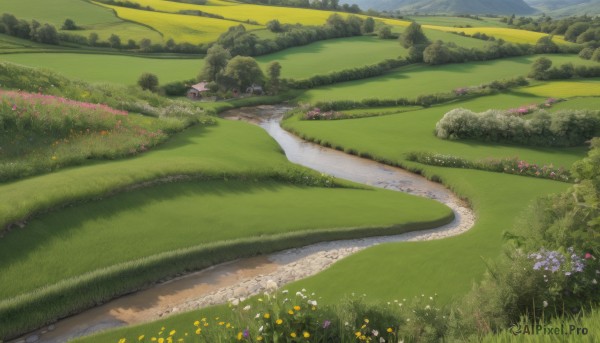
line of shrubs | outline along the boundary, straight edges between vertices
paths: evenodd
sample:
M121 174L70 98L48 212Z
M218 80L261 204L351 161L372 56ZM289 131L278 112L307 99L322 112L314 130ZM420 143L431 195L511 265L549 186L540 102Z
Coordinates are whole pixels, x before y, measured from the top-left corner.
M499 91L530 84L524 77L518 77L513 79L501 80L497 80L490 83L475 87L457 89L451 92L443 93L421 95L414 99L401 98L393 99L383 99L373 98L356 101L352 100L343 100L323 102L318 102L313 105L323 111L338 111L354 109L380 107L405 106L421 106L428 107L435 104L443 103L455 100L460 100L480 96L493 94Z
M539 57L533 64L528 77L538 80L546 80L569 79L575 77L587 78L600 77L600 65L596 66L587 66L581 65L575 66L571 63L566 63L559 66L560 67L552 66L553 62L549 59L545 57ZM600 49L598 49L599 55L600 57Z
M409 64L409 62L401 57L396 59L387 59L376 64L342 70L325 74L315 75L309 78L297 80L289 79L283 79L282 82L288 87L296 89L308 89L312 88L336 83L368 78L383 75L388 71L396 68L404 66Z
M516 157L499 159L490 158L476 161L471 161L461 157L427 152L412 152L407 154L406 159L411 161L429 165L445 167L472 169L520 175L549 179L566 182L572 181L569 171L561 167L557 168L552 165L547 165L539 166L536 164L527 162Z
M435 133L438 138L455 140L462 139L470 139L493 142L539 146L569 147L582 145L587 141L600 134L600 112L587 110L563 110L550 114L542 109L531 115L531 119L526 119L501 110L489 110L479 114L467 109L457 108L445 114L443 118L436 124Z

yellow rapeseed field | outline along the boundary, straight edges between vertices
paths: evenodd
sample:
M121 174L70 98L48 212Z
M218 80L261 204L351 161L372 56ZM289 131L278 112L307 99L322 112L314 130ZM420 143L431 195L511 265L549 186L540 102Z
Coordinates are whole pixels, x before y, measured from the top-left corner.
M449 32L463 32L468 35L472 35L478 32L480 33L484 33L489 36L492 36L498 39L502 39L508 42L517 43L523 43L534 44L542 37L547 36L547 34L543 33L508 28L494 27L459 28L431 25L425 25L422 27ZM554 43L567 45L574 44L564 40L562 36L554 36Z
M536 96L549 97L566 98L588 96L600 96L600 80L595 79L593 80L561 81L550 82L535 86L529 87L522 90L525 92Z
M238 22L197 16L182 15L167 13L137 10L129 8L105 5L114 10L120 18L126 20L143 24L149 26L162 33L165 40L172 38L177 42L187 42L195 44L213 42L224 32L230 27L240 24ZM246 28L250 30L262 29L262 26L245 24Z

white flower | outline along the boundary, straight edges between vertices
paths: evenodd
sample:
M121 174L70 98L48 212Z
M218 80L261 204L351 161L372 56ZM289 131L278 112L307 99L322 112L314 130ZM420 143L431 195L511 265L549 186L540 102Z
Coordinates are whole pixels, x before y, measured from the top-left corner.
M424 308L427 310L431 309L430 305L428 305Z
M283 290L282 293L284 294L286 294L290 291L286 290Z
M372 332L373 336L377 337L379 334L380 333L376 330L372 330Z
M307 290L303 288L301 291L304 292L308 291Z
M345 326L349 326L349 322L348 324L347 320L344 324Z
M261 334L264 328L264 326L262 326L259 328L259 332L261 332Z
M250 305L246 305L243 309L245 311L247 311L251 309L251 306Z
M544 300L543 302L543 306L544 308L548 307L548 302Z
M379 342L381 343L385 343L386 342L384 338L382 337L380 337Z
M258 313L255 315L255 319L258 319L260 317L260 313Z
M304 295L300 292L296 292L296 296L300 296L300 297Z
M315 300L308 300L307 304L308 302L308 304L313 306L317 306L317 301Z
M597 284L597 280L595 279L593 279L592 282L594 285Z
M430 300L433 300L433 297L429 297Z
M238 306L239 304L239 299L235 299L230 303L234 306Z

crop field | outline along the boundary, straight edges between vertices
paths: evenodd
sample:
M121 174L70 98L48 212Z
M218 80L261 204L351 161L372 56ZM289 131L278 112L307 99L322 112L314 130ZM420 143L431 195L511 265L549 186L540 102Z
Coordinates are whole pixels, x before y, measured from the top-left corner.
M3 60L28 66L41 67L55 71L70 77L91 82L104 82L126 84L135 84L142 73L149 72L156 74L161 84L176 81L194 79L202 69L203 59L165 59L149 58L115 55L65 53L25 53L23 54L8 54L0 55L0 60Z
M325 87L317 88L308 91L301 96L301 100L307 102L338 100L355 100L371 98L389 99L404 98L413 99L420 95L441 92L448 92L460 87L474 86L500 79L527 75L534 60L543 55L536 55L481 62L475 62L437 66L413 65L397 69L391 73L378 77L363 80L347 82ZM577 65L591 65L595 63L581 59L572 55L547 55L555 65L570 63Z
M0 13L10 13L19 18L28 20L35 19L43 23L48 22L60 28L67 18L75 20L76 24L84 27L84 30L71 31L71 33L81 35L86 37L92 32L96 32L102 40L106 39L112 34L118 34L123 40L131 39L138 40L144 38L148 38L158 42L162 39L159 33L144 26L122 20L116 17L112 10L81 0L58 0L54 1L34 0L0 0Z
M534 44L542 37L547 36L547 34L543 33L500 27L483 27L463 28L459 28L431 25L425 25L422 27L436 30L452 32L463 32L468 35L472 35L476 33L484 33L489 36L493 36L497 39L502 39L508 42ZM569 45L575 44L573 43L565 41L562 36L555 36L553 40L556 44Z
M596 96L600 96L600 79L584 79L586 80L568 81L556 81L534 86L524 89L526 93L538 96L567 98L576 97Z
M442 16L409 16L405 19L413 20L417 22L422 25L431 25L453 27L460 27L458 26L466 27L468 24L472 27L506 27L505 23L500 22L499 18L480 17L480 20L469 18L464 17Z

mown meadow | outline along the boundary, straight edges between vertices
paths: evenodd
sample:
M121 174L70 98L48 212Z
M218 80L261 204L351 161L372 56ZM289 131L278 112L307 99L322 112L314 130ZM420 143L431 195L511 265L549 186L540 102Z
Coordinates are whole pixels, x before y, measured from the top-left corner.
M232 26L242 24L261 38L276 39L277 35L264 28L275 17L283 24L323 25L328 20L341 27L352 28L352 20L330 18L332 11L212 0L195 4L184 1L136 0L145 10L131 4L66 0L52 6L48 2L7 0L6 10L20 18L47 21L59 27L68 15L85 28L69 33L86 36L91 32L137 40L148 38L153 43L191 43L193 54L178 54L159 45L161 54L145 56L142 47L124 53L117 45L85 48L74 43L51 47L0 35L0 82L0 95L0 199L0 234L0 318L0 339L12 337L165 279L228 261L326 241L401 233L440 226L454 219L451 209L431 200L345 182L290 163L275 142L260 127L216 118L216 113L229 108L287 101L299 106L281 123L284 128L309 141L413 171L446 185L476 211L476 225L465 234L441 240L382 244L345 258L317 275L283 286L286 292L251 298L239 305L211 307L148 324L84 338L81 342L181 341L404 341L438 341L444 337L468 341L505 341L507 327L531 308L535 316L548 306L565 319L572 313L558 308L562 296L572 302L570 291L543 294L545 303L529 304L528 294L540 301L541 294L508 287L506 257L512 253L516 266L527 265L531 257L519 256L512 243L546 255L530 216L546 224L540 197L556 204L553 211L590 203L583 211L592 216L595 212L594 174L599 142L585 139L566 147L488 139L436 136L440 120L457 107L485 117L490 109L508 123L526 120L569 131L584 115L563 116L563 111L585 110L585 118L597 116L600 93L599 78L554 80L524 79L543 56L558 66L567 63L596 68L599 62L564 53L531 55L541 47L513 47L519 57L484 56L490 61L457 63L415 63L415 42L403 47L404 39L382 39L360 28L352 38L347 32L336 37L257 56L257 67L266 71L279 61L282 74L264 80L268 96L217 102L195 102L165 97L134 85L142 72L154 73L162 83L195 79L207 62L198 55ZM509 28L494 18L416 17L428 39L484 52L490 42L455 34L483 33L508 42L534 44L546 34ZM566 232L571 250L558 238L547 243L573 262L561 264L557 288L564 287L583 261L594 267L597 251L590 229L579 236ZM580 320L588 326L596 317L593 274L578 291L591 302L571 312L589 313ZM392 34L406 33L409 20L375 18L376 26L390 25ZM524 289L545 292L546 274L533 281L518 273ZM481 299L499 300L501 291L510 299L526 297L522 303L502 309ZM237 80L224 69L210 80L218 87ZM559 225L596 225L593 217L583 224L574 214ZM369 74L360 73L389 58L396 63ZM69 76L17 66L3 61L54 70ZM553 40L562 47L582 48L557 36ZM497 289L489 285L496 275L504 276ZM245 33L232 40L231 49L249 36ZM30 51L63 51L63 53L15 53ZM381 100L405 99L396 106ZM456 28L463 21L474 27ZM315 109L317 103L333 110ZM346 109L335 110L345 100Z

